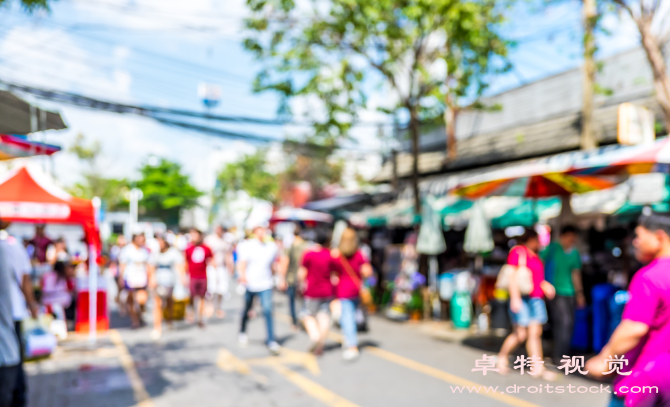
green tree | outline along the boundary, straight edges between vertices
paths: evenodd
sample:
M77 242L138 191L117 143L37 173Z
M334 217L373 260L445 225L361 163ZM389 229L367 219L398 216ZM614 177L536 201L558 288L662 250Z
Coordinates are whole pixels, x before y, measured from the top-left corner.
M217 187L215 193L215 200L219 201L223 201L230 198L230 193L240 191L245 191L250 197L275 203L278 199L279 183L277 176L266 171L266 150L260 149L252 154L247 154L243 156L236 161L226 164L217 177Z
M197 199L204 194L190 184L188 176L182 173L181 165L166 159L160 159L157 164L146 163L139 170L141 177L133 186L143 191L143 198L138 202L143 215L160 219L169 225L177 225L179 221L179 214L182 209L188 209L197 205Z
M367 106L370 94L384 87L395 93L397 104L390 107L390 112L401 110L409 116L414 158L413 169L413 184L416 211L420 208L418 173L419 126L423 115L440 105L449 108L452 127L459 109L484 107L477 100L487 86L487 78L493 73L508 68L505 60L508 44L496 31L497 25L503 22L503 6L493 0L330 0L323 2L314 0L298 7L294 0L246 0L252 16L247 20L248 35L243 45L265 64L253 84L256 91L276 90L282 98L281 111L288 111L288 99L297 96L316 96L325 106L326 119L314 125L315 136L327 139L345 137L361 110ZM453 139L450 148L455 151Z
M106 178L102 174L99 163L101 152L101 145L97 140L88 144L83 134L78 134L73 145L67 150L78 157L85 167L82 173L83 182L78 182L68 188L69 192L75 196L87 199L91 199L97 196L104 202L108 211L120 210L126 208L128 204L124 197L125 193L128 189L129 182L125 179Z
M49 0L20 0L20 2L25 11L31 13L37 10L49 10ZM8 0L0 0L0 7L11 2Z

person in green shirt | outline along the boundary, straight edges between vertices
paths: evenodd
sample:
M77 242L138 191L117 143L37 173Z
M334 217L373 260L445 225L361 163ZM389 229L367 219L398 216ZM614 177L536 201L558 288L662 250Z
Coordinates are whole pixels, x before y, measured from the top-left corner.
M298 293L298 281L297 276L298 270L301 264L304 253L311 244L302 238L300 226L296 225L294 231L294 239L290 247L286 248L280 260L279 274L280 276L278 288L283 291L287 292L289 299L289 306L293 327L294 331L298 329L298 318L296 308L296 297Z
M542 257L545 263L546 279L553 284L556 290L556 297L548 303L553 322L552 327L554 337L553 356L553 362L558 366L564 355L569 356L575 320L575 307L581 308L586 306L581 277L581 262L580 255L575 247L577 240L577 229L573 226L569 225L562 228L558 242L551 242L542 253Z

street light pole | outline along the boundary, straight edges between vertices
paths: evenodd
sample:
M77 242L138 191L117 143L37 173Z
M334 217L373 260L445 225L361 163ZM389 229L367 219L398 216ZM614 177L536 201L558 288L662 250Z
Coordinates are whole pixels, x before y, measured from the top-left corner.
M129 202L129 215L127 232L126 234L129 242L138 224L138 206L139 200L143 199L143 193L140 189L134 188L126 193L126 198Z

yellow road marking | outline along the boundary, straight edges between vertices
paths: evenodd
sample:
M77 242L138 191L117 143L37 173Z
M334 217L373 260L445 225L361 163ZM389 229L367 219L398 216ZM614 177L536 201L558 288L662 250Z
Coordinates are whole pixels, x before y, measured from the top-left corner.
M359 406L347 400L315 382L282 365L277 363L272 365L274 369L288 380L311 396L328 406L333 407L359 407Z
M135 399L137 403L136 407L155 407L138 373L131 355L123 341L121 336L117 330L109 330L109 337L116 347L118 351L118 356L122 366L126 373L133 389Z
M441 370L421 363L374 346L366 346L364 351L388 361L448 383L458 386L462 386L479 387L483 385L455 375L445 372ZM511 406L518 407L542 407L538 405L509 395L498 393L476 393L479 395L491 398ZM340 334L335 332L329 332L328 337L331 341L342 343L344 337ZM288 323L292 321L288 315L278 313L278 320Z
M252 371L250 366L267 366L272 368L277 372L306 393L330 407L359 407L359 406L345 399L315 382L285 366L286 365L301 365L313 374L317 375L321 373L316 358L310 354L286 348L281 348L280 355L263 358L244 360L235 357L231 352L224 348L219 351L217 362L217 366L227 372L237 372L245 375L249 375L258 381L263 383L267 383L267 378L257 374Z
M366 347L365 351L378 357L443 381L457 386L480 387L486 387L480 384L443 371L438 369L415 361L376 347ZM498 393L478 393L476 394L491 398L512 406L519 407L541 407L538 405L509 395Z

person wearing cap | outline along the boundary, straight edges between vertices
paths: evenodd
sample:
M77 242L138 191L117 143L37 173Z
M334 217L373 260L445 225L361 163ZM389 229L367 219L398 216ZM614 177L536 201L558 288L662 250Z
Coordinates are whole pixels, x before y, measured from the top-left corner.
M246 331L250 311L255 297L259 295L266 323L267 337L266 343L270 351L275 354L279 353L280 347L274 337L272 307L273 272L279 252L276 242L266 238L266 228L262 225L255 225L252 231L252 235L246 240L238 245L238 283L246 288L245 297L245 303L243 311L239 337L239 345L245 348L248 344L248 338Z

